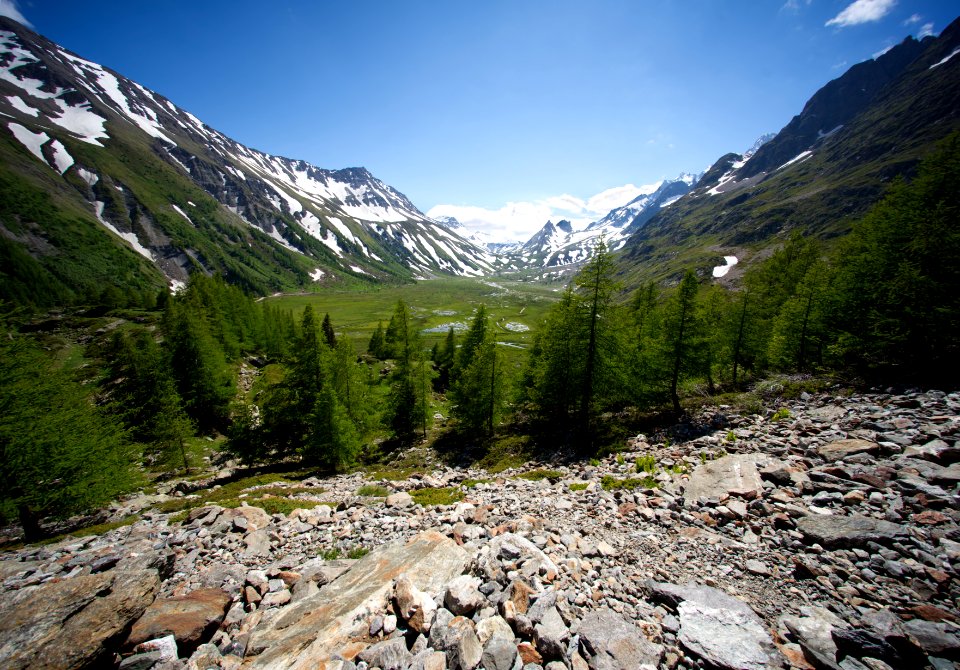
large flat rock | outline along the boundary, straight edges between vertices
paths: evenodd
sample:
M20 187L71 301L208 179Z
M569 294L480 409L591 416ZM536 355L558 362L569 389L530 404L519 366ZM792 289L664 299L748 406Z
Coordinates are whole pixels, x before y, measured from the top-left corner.
M730 670L759 670L782 667L782 659L762 621L748 604L716 588L695 584L680 585L648 581L646 585L654 599L677 609L679 623L678 640L687 651L705 661L708 667Z
M428 530L406 543L394 543L379 548L360 560L345 573L321 589L319 593L293 605L278 610L276 615L263 621L252 631L244 668L304 670L320 667L333 655L345 648L351 640L361 637L367 631L369 615L386 609L393 587L393 581L402 574L406 575L416 588L431 594L442 592L449 581L463 573L469 562L468 554L454 542L437 532Z
M845 516L833 515L809 515L798 520L797 528L805 535L806 539L819 544L827 549L861 547L870 542L888 543L908 536L908 531L906 527L890 522L860 515Z
M685 500L689 503L694 502L701 498L716 499L724 495L752 498L758 497L762 491L762 483L757 465L767 462L767 456L760 454L737 454L725 456L713 461L708 461L697 468L691 475L684 494Z
M66 669L96 667L110 657L111 646L154 600L160 582L157 570L111 570L102 573L81 576L0 594L0 666L6 670L29 668Z

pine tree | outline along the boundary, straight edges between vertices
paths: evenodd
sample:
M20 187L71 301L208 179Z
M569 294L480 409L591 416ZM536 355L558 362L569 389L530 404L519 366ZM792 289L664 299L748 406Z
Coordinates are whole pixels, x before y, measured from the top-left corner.
M682 372L690 366L691 361L694 357L691 348L695 333L695 316L696 299L699 287L695 274L688 269L675 295L668 305L668 310L664 325L663 335L670 361L670 370L669 389L674 411L679 416L682 412L679 395L679 384Z
M386 334L387 345L396 361L396 365L391 376L391 390L389 396L390 425L396 437L402 441L410 441L418 429L423 429L427 421L425 410L426 402L423 396L422 373L418 381L418 364L422 357L418 337L412 326L408 307L401 298L397 304Z
M461 348L458 363L458 374L451 388L451 414L458 419L460 431L468 435L491 435L504 406L506 397L504 385L504 365L497 351L493 335L489 327L485 309L482 305L478 310L464 339L465 345Z
M325 342L330 349L335 349L337 342L334 330L330 318L329 313L326 313L322 322L322 326L321 326Z
M456 337L453 326L450 326L442 347L435 345L436 352L432 357L437 369L437 377L434 384L437 391L442 393L449 389L451 382L452 369L455 361L457 352Z
M382 361L387 358L385 335L382 322L378 322L377 329L373 332L368 345L367 350L370 355Z

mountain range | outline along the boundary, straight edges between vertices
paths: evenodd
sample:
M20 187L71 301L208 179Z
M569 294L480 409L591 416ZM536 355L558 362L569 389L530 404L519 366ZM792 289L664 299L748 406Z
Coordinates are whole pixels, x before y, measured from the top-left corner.
M160 95L104 67L72 53L8 19L0 17L0 115L1 184L11 197L0 209L0 242L4 258L6 293L38 279L61 294L85 290L118 279L101 264L121 266L134 285L179 285L193 272L219 273L259 293L293 288L326 279L388 280L430 276L436 273L477 276L492 271L491 254L425 216L404 195L362 168L323 170L304 161L269 155L234 141Z
M908 38L882 55L859 64L821 88L778 134L762 136L748 152L725 154L701 175L686 174L652 185L632 201L585 226L549 221L525 243L502 243L466 229L453 218L429 219L404 195L363 168L323 169L299 160L270 155L234 141L159 94L63 48L9 19L0 18L0 222L0 299L44 305L75 301L111 286L144 291L180 285L194 272L217 273L257 294L302 288L314 283L400 281L443 274L469 276L514 272L539 277L584 263L599 238L618 254L620 273L630 281L672 280L687 266L706 276L729 256L748 264L795 229L829 240L843 236L851 222L879 198L891 179L910 176L918 160L960 124L960 29L956 20L937 37Z

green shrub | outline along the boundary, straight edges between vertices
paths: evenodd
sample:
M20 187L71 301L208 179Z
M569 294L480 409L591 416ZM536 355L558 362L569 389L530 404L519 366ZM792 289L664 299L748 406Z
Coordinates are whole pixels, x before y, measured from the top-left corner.
M651 453L640 457L636 460L635 467L635 471L638 473L644 472L649 474L653 474L657 471L656 459Z
M424 506L431 505L450 505L460 501L464 498L464 493L458 488L450 487L444 488L427 488L415 490L410 492L411 496L416 503Z
M359 559L368 554L370 550L364 547L356 547L349 550L347 554L347 559Z
M648 476L641 478L629 478L621 479L615 478L609 475L605 475L601 480L601 485L604 490L611 491L619 489L634 489L638 487L652 489L659 487L656 481L652 476Z
M569 489L572 491L581 491L586 489L589 483L583 482L576 482L569 485Z
M536 481L544 479L551 479L563 477L563 473L555 470L538 469L516 475L518 478L532 481Z
M789 419L791 415L789 409L785 407L781 407L771 416L771 421L777 422Z

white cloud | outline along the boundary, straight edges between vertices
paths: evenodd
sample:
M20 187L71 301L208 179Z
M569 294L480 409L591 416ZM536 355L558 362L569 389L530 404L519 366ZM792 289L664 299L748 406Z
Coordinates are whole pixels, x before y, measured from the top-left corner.
M905 20L903 25L907 26L918 23L922 20L922 16L919 14L912 14L909 18Z
M12 19L28 27L33 28L32 24L25 18L18 8L15 0L0 0L0 16L4 16Z
M917 35L917 39L922 39L926 37L934 34L933 27L934 29L934 24L931 22L923 25Z
M637 187L631 184L608 189L585 200L568 194L554 196L531 202L509 202L497 209L463 205L439 204L431 208L426 214L431 217L453 216L471 232L484 232L497 241L525 241L542 228L547 221L569 220L577 229L603 217L611 210L626 204L638 196L654 192L662 182L656 184Z
M880 20L890 12L896 4L896 0L856 0L834 17L826 22L826 26L835 25L839 27L846 27Z

